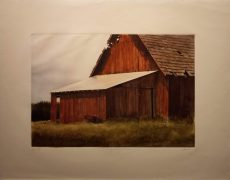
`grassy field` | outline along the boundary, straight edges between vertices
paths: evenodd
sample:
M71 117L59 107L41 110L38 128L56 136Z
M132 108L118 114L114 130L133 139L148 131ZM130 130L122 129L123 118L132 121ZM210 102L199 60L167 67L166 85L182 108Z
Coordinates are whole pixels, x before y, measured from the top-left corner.
M109 121L102 123L96 124L83 122L79 123L65 124L59 124L52 122L48 121L32 122L32 146L59 147L194 147L194 123L189 123L181 121L172 122L174 121L152 120L147 120L137 121L133 121L121 121L117 122Z

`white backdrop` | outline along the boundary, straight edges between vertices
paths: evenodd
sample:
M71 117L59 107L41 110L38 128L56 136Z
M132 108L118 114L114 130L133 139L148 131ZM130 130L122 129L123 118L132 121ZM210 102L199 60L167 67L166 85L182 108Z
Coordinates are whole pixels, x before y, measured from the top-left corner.
M0 178L7 178L110 178L141 179L145 178L168 179L202 179L206 178L221 179L230 179L230 145L229 140L230 136L229 125L230 73L229 69L230 45L230 3L226 1L174 1L170 0L158 1L115 1L91 0L85 1L63 0L0 0L0 7L0 123ZM31 148L30 106L31 100L31 34L37 33L121 33L181 34L195 34L195 65L196 71L195 98L196 148L191 148Z

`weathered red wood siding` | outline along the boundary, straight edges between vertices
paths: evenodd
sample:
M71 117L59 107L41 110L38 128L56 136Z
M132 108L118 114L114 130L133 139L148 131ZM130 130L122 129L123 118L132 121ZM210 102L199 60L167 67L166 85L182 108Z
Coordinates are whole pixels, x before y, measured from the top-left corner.
M68 104L67 100L68 102L67 95L64 95L60 97L60 120L65 123L67 120L68 122L68 113L67 115L68 108Z
M169 115L169 90L168 92L169 86L168 80L160 71L157 72L137 79L123 84L120 86L124 87L128 87L137 88L139 95L138 95L143 103L139 105L139 113L140 117L144 116L145 113L150 112L149 108L148 108L151 104L151 100L154 108L155 107L153 110L153 117L160 117L165 118L167 119Z
M154 118L159 116L164 118L168 118L169 114L169 97L168 92L169 86L168 79L159 72L158 72L124 83L110 89L102 91L87 91L67 93L60 93L60 117L61 121L65 123L70 122L80 121L84 120L86 115L95 116L102 119L113 118L125 117L130 118Z
M60 96L60 118L61 122L67 123L69 122L73 122L85 120L85 116L95 116L101 119L105 120L106 118L106 97L104 92L95 92L91 91L93 92L77 92L62 94Z
M169 78L169 86L170 84L169 93L169 116L172 118L180 117L187 118L194 118L194 109L195 95L194 97L195 91L195 84L194 77L173 77L173 76Z
M115 87L110 89L109 89L107 93L107 117L109 118L113 118L130 117L137 118L138 116L138 104L137 93L138 93L136 89L130 89L122 87Z
M51 121L56 121L56 117L57 107L57 99L55 94L51 94L51 111L50 109L51 114L50 115Z
M155 95L156 87L157 73L153 74L142 77L120 85L109 89L107 91L107 117L110 118L117 118L122 117L133 118L137 118L141 119L146 118L154 118L156 115L156 99Z
M169 111L169 98L169 85L167 77L164 76L160 73L158 73L156 87L156 115L163 118L168 119Z
M142 51L140 49L137 41L132 36L128 35L121 35L119 39L119 42L115 41L112 46L111 48L106 50L106 56L100 62L97 66L95 71L92 75L110 74L117 73L124 73L129 72L144 71L155 70L158 68L157 67L153 60Z
M65 109L64 111L65 106L64 101L64 97L61 97L60 100L60 119L63 123L64 121L64 115Z

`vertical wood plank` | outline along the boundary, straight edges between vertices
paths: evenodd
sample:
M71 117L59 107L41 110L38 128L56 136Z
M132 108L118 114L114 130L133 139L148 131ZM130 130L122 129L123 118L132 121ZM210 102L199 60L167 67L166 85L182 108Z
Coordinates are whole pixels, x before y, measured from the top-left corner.
M55 94L51 94L51 111L50 118L51 116L51 121L56 121L57 107L57 99Z
M64 98L62 97L60 97L60 121L63 122L64 122Z
M143 71L147 71L157 69L156 65L151 61L153 60L145 56L144 55L141 51L135 44L132 39L129 35L121 35L120 38L119 42L115 42L111 47L109 50L110 51L110 55L105 59L104 60L103 64L103 68L98 68L94 75L99 74L108 74L130 72Z

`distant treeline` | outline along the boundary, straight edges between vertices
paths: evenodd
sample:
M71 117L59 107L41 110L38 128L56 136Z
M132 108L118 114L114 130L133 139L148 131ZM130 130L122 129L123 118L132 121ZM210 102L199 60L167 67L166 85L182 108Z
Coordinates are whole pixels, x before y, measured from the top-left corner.
M50 118L50 102L44 101L43 101L36 103L32 103L31 106L31 115L32 121L42 121L49 120ZM57 116L59 113L59 102L57 105Z

